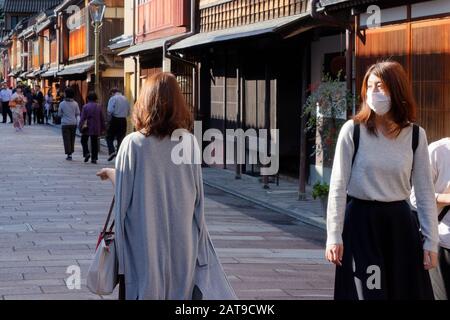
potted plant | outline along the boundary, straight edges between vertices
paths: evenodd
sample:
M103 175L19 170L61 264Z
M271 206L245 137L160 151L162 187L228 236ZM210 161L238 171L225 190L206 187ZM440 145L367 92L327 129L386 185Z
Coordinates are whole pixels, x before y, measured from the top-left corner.
M340 81L341 70L335 78L328 74L323 75L321 82L310 86L310 93L303 108L303 112L302 116L307 118L305 132L315 132L316 136L316 142L314 154L325 167L331 167L334 156L335 147L340 129L347 119L347 115L352 108L353 102L357 97L348 91L345 86L345 82Z
M319 198L321 202L322 211L323 213L323 217L326 218L328 202L329 187L328 183L316 182L313 187L312 194L313 198L315 199Z

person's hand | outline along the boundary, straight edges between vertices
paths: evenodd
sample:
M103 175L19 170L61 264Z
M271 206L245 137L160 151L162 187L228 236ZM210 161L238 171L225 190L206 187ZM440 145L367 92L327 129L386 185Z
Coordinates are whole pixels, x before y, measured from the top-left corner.
M110 179L111 179L112 175L116 174L115 173L115 170L110 168L104 168L97 172L96 176L97 175L103 181Z
M438 258L437 253L431 251L425 250L424 251L424 268L425 270L429 270L434 268L436 267L438 262Z
M332 245L328 245L326 248L326 259L330 262L336 265L341 266L342 266L342 261L344 248L343 244L334 244Z

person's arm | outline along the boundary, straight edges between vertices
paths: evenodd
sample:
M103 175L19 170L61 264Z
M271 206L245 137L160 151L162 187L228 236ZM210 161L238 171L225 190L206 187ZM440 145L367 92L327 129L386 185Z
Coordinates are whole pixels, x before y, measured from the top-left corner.
M124 222L128 209L130 206L133 193L136 172L135 151L130 136L127 136L124 140L119 149L116 161L115 184L116 213L115 217L116 225L116 243L118 255L119 274L124 274L124 250L123 246L124 240ZM135 199L135 201L139 201L139 199Z
M419 221L421 226L422 233L425 237L425 241L423 247L425 251L437 252L439 239L438 234L437 210L436 203L433 179L427 140L426 133L424 129L420 127L419 143L414 156L412 175L412 180L414 188Z
M75 108L75 117L77 120L78 121L77 124L80 124L81 120L80 122L80 108L78 104L79 103L76 103Z
M450 205L450 191L449 189L445 189L447 190L443 193L437 193L436 195L436 199L437 205L441 208L446 207L444 206Z
M79 124L79 128L80 132L82 130L83 122L85 121L86 117L86 112L84 107L83 110L82 110Z
M450 180L447 184L447 188L443 191L438 193L437 191L435 194L435 196L439 211L444 207L448 205L450 205ZM438 162L439 164L440 159L438 159L439 155L437 151L437 149L436 149L431 153L430 154L431 166L434 182L435 184L437 179L439 175Z
M63 102L61 102L58 107L58 113L57 113L59 117L62 117L63 115Z
M351 173L352 159L354 151L353 136L353 131L354 125L352 119L343 125L338 137L331 175L327 211L327 245L339 244L343 243L342 237L343 225L345 213L347 197L347 189Z
M107 110L108 118L113 114L115 107L115 98L114 96L110 98L108 102Z

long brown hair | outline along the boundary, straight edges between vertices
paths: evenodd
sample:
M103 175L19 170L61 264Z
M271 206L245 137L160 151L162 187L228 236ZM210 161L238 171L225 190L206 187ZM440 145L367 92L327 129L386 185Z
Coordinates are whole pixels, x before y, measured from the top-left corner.
M174 130L181 129L192 130L192 114L187 106L176 78L172 73L160 72L151 76L145 83L142 89L133 111L133 121L137 130L147 136L153 135L159 138L163 138L172 134Z
M397 137L403 128L407 127L411 123L416 121L416 104L407 75L402 65L394 61L386 60L377 63L370 66L366 73L362 84L361 95L362 102L360 112L353 118L355 122L365 124L370 134L377 135L377 129L375 121L376 113L370 109L367 103L367 96L368 80L371 74L379 77L390 96L391 100L391 108L387 115L394 122L389 129L389 133L394 133Z

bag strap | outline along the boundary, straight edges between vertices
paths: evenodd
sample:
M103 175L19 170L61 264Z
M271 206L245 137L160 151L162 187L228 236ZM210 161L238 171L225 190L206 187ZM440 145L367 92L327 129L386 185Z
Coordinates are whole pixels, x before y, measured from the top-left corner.
M441 222L444 218L450 209L450 205L446 205L448 206L445 206L441 212L438 217L438 222Z
M414 154L418 146L419 140L419 126L417 124L413 124L413 129L412 146L413 152Z
M352 159L352 167L355 160L355 158L359 148L360 128L360 124L358 123L357 123L355 125L354 123L353 137L354 149L354 153Z
M114 197L111 203L109 211L104 227L102 231L102 234L105 234L107 231L108 227L112 214L112 213L114 206L115 202L115 198ZM113 221L109 230L109 232L111 232L114 226L115 221L113 219Z

